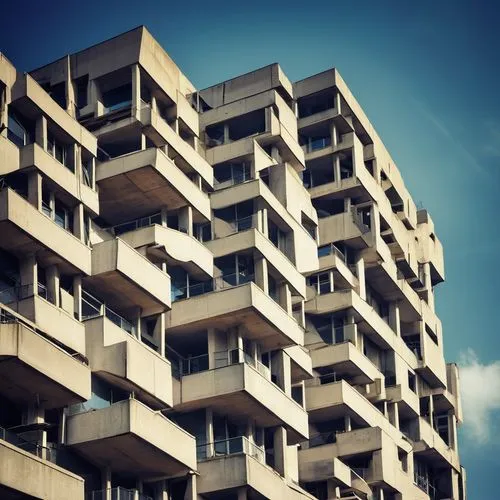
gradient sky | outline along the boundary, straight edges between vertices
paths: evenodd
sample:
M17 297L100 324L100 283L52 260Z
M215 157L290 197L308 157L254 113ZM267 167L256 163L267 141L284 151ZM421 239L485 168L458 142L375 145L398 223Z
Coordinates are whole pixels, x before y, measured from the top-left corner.
M443 323L446 357L461 362L465 412L470 422L461 428L461 459L467 469L469 500L498 499L498 471L500 467L500 345L497 312L498 300L500 234L493 216L499 203L500 163L500 44L498 35L500 10L495 1L433 0L410 1L324 1L301 2L220 0L199 2L89 0L82 2L53 0L48 2L6 2L1 13L0 48L18 69L27 71L144 23L193 83L200 89L273 62L279 62L292 82L334 66L338 68L392 154L415 201L429 209L444 247L447 281L437 288L436 306Z

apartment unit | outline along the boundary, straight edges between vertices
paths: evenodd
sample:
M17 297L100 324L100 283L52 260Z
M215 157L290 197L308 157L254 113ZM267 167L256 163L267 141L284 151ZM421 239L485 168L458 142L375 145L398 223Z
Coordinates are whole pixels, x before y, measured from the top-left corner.
M145 500L258 499L465 500L465 473L459 463L456 426L461 422L458 367L444 362L441 324L435 313L433 287L444 280L443 253L429 214L415 206L392 159L335 69L292 84L277 63L198 91L143 26L23 75L4 56L0 57L0 497L7 499Z

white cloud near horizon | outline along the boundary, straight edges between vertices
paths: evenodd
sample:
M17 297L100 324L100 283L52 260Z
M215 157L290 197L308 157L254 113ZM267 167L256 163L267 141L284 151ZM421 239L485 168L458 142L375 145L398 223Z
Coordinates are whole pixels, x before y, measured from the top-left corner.
M464 436L468 442L475 443L479 445L491 441L493 436L497 437L498 433L494 431L500 421L500 360L484 364L480 361L473 349L469 348L466 352L462 352L460 358L460 383L462 398L462 404L464 416Z

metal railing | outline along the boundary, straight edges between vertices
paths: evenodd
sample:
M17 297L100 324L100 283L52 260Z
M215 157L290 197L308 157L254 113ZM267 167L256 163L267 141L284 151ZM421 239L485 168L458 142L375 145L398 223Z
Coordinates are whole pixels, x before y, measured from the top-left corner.
M175 287L174 294L172 297L172 301L184 299L208 293L225 289L255 281L254 280L254 274L248 274L245 272L239 272L225 275L203 282L188 286Z
M318 137L313 139L302 146L305 153L309 153L326 148L332 145L331 136L326 136L324 137Z
M224 456L238 454L244 454L253 457L261 463L265 463L265 449L258 446L244 436L238 436L240 437L229 438L224 440L220 440L209 443L197 445L197 453L198 459L209 459Z
M215 234L215 239L216 239L247 230L253 228L258 228L258 214L253 214L247 217L226 221L222 221L226 224L225 229L227 230L222 233L224 234Z
M111 227L112 232L117 236L126 232L135 230L142 227L146 227L155 224L161 224L161 213L157 213L150 216L140 218L130 221L125 222Z
M336 443L337 439L337 434L340 434L346 431L342 430L335 430L331 431L320 433L310 436L309 440L304 441L300 443L301 449L308 449L318 447L323 445Z
M252 180L251 173L243 171L242 173L232 174L231 178L223 181L218 181L215 177L214 182L214 189L217 190L223 189L235 185L240 184L247 181Z
M215 368L219 368L236 364L243 362L252 367L268 380L271 380L271 372L269 368L260 361L251 356L242 349L238 348L234 349L214 352Z
M0 303L9 304L31 297L35 295L35 285L37 289L37 295L53 303L53 298L49 292L46 286L41 283L37 283L36 285L32 284L24 285L18 285L0 290Z
M110 488L112 489L102 490L98 490L87 493L86 500L135 500L136 498L139 500L153 500L152 498L146 495L121 487ZM135 496L137 493L137 497Z
M318 247L318 257L320 257L330 255L335 255L345 263L347 263L347 259L345 254L333 243L332 243Z
M42 445L37 442L29 441L25 440L15 433L0 426L0 439L5 441L37 457L51 462L56 464L56 449L47 447Z
M104 316L105 317L117 326L131 335L135 335L135 327L120 315L112 310L103 302L82 289L81 305L82 315L82 321Z
M105 115L109 113L127 108L132 106L132 101L131 99L129 100L125 100L107 107L103 107L103 115Z

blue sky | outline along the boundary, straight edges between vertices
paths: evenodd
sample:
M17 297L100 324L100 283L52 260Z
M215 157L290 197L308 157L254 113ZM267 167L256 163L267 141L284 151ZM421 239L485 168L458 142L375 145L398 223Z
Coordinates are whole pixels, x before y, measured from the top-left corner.
M461 360L465 410L470 422L462 428L461 456L468 473L469 500L497 497L496 476L500 463L500 345L497 318L499 267L495 260L500 250L500 235L494 219L500 183L500 95L498 89L500 44L497 33L500 17L500 7L494 1L424 0L419 2L391 1L323 2L231 1L177 3L145 0L130 2L123 0L33 2L33 15L25 16L26 2L10 2L3 7L0 48L20 70L28 70L144 23L199 89L272 62L279 62L290 79L294 81L336 65L369 117L395 160L415 201L429 208L445 250L447 281L438 287L436 303L443 325L447 360Z

